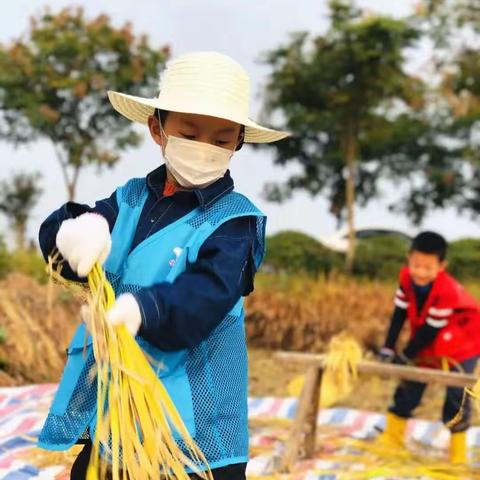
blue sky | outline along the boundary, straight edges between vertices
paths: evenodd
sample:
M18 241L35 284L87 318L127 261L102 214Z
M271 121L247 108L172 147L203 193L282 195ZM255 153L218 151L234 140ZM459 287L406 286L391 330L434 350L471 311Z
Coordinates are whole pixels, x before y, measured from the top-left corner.
M327 0L260 0L256 1L206 0L165 0L159 1L137 0L117 0L113 2L83 1L74 3L61 0L47 2L54 9L69 5L82 5L90 16L106 12L117 25L129 20L137 33L147 33L154 45L170 44L174 56L194 50L217 50L231 56L243 64L251 75L253 90L251 108L254 119L258 115L261 104L260 95L269 71L257 61L261 53L287 40L289 32L306 30L319 34L326 26ZM250 197L269 217L268 228L269 234L284 229L294 229L306 232L316 237L327 236L336 230L336 222L328 212L328 206L325 200L299 193L288 203L279 205L266 202L261 195L264 182L284 179L295 167L284 169L273 165L271 152L244 148L234 157L231 170L238 190ZM42 172L45 192L33 214L29 229L29 237L35 237L42 219L66 200L66 193L51 145L45 141L15 150L9 145L0 142L0 178L6 178L14 170L38 170ZM117 186L134 176L142 176L162 162L160 151L147 136L146 130L142 147L125 154L116 168L100 175L93 169L84 171L79 184L77 201L89 203L109 195ZM46 2L27 0L4 2L0 19L0 42L5 43L27 31L29 17L42 9ZM396 194L393 185L384 184L382 198L373 202L366 208L357 208L357 226L387 226L415 231L405 217L391 214L386 207ZM480 236L479 224L466 216L459 216L455 211L446 211L430 213L422 227L438 230L450 239L468 236ZM409 14L417 0L388 1L380 0L362 0L357 3L367 9L400 16ZM421 59L412 59L412 65L421 65ZM0 219L0 230L6 224Z

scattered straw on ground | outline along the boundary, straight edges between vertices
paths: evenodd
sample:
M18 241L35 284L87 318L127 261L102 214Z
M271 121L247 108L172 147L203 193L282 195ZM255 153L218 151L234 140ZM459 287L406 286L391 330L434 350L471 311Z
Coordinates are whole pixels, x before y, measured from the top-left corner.
M267 446L251 448L251 455L272 456L271 469L268 474L249 476L250 480L256 479L263 480L272 479L293 480L303 477L308 472L312 475L322 475L333 480L399 479L404 480L480 480L480 469L474 467L454 466L447 461L447 452L412 441L408 443L408 449L389 448L373 440L358 440L345 435L341 429L330 426L323 426L318 430L317 449L314 459L297 462L294 474L286 475L275 473L275 467L278 467L281 453L281 446L288 439L290 423L287 419L265 421L255 419L251 424L253 429L270 439ZM471 465L478 464L480 459L477 451L472 451Z

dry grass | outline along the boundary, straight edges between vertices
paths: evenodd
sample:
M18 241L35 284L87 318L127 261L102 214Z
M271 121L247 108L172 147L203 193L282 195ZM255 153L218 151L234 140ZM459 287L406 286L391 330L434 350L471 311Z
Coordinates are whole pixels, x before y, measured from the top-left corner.
M343 330L349 330L368 350L381 346L392 308L392 300L395 284L363 281L341 277L313 280L308 278L259 275L254 295L247 299L247 331L250 349L250 387L252 395L288 395L286 386L292 378L302 372L297 366L280 364L274 360L272 349L286 349L322 352L331 337ZM29 277L13 274L0 283L0 325L6 329L6 342L0 345L0 360L6 361L6 368L0 368L0 385L9 385L59 380L65 357L65 349L78 321L79 301L67 296L63 288L58 286L39 285ZM363 377L352 395L344 401L342 405L383 411L391 398L396 382ZM443 389L432 387L427 393L428 404L435 408L420 407L418 415L427 418L438 417L444 393ZM473 294L480 298L480 288L475 285L466 285Z
M364 280L342 276L322 277L315 280L308 277L296 276L266 275L258 275L255 293L247 298L246 305L247 316L246 321L247 335L251 345L258 348L295 350L317 352L324 351L333 336L343 331L348 331L368 350L376 351L383 343L393 309L393 298L396 287L395 282L384 282ZM480 285L470 284L466 288L480 300ZM405 327L401 341L408 339L408 331Z
M12 274L0 283L0 324L5 331L5 341L0 344L0 357L2 364L0 371L0 385L4 386L26 383L53 382L58 381L64 365L66 347L78 321L78 302L67 295L62 288L54 285L40 285L32 278L19 274Z
M262 277L254 294L247 299L247 335L252 346L273 349L286 349L319 352L324 350L332 336L346 330L356 338L368 349L373 349L381 345L392 309L392 298L395 285L376 282L363 282L345 277L312 279L300 277L269 277Z
M279 363L274 357L274 350L282 349L317 352L323 352L332 336L346 330L359 340L369 355L382 345L393 307L392 299L396 285L341 277L316 279L265 275L260 277L254 294L247 299L247 335L249 339L250 373L250 394L256 396L288 396L288 384L295 376L304 373L304 368L294 364ZM383 378L362 376L351 395L341 402L342 406L383 412L391 401L397 382ZM439 419L445 392L444 388L432 385L427 390L423 401L416 413L419 418ZM480 298L480 287L470 283L467 288L475 297ZM406 327L401 340L406 341L409 331Z

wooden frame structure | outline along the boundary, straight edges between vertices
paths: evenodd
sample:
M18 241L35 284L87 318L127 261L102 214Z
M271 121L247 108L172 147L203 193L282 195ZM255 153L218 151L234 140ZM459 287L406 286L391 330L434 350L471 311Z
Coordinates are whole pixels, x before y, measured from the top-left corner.
M307 370L305 382L300 396L295 419L292 428L280 465L280 471L285 472L291 472L297 460L312 457L315 451L317 423L322 376L325 365L325 355L291 352L278 352L275 356L279 361L303 364ZM357 365L358 373L372 374L405 380L418 381L425 383L435 383L447 386L471 387L479 380L473 375L410 366L396 365L364 360Z

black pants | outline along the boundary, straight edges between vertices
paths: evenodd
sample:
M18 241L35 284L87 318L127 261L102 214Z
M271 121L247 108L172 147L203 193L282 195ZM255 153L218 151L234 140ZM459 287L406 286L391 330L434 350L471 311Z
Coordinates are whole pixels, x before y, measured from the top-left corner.
M461 432L466 430L470 427L471 411L471 404L470 399L467 395L464 401L464 389L459 387L447 387L445 399L443 407L442 420L446 424L456 417L462 406L463 400L463 411L461 415L449 429L454 433ZM395 391L393 405L389 410L399 417L408 418L420 403L426 387L424 383L408 381L402 381ZM478 357L473 357L460 363L459 371L466 373L473 373L477 362Z
M73 480L85 480L92 446L90 442L85 444L85 446L77 457L72 467L70 477ZM212 470L214 480L246 480L246 463L241 464L235 464ZM190 478L195 479L199 479L198 475L192 474ZM111 478L108 474L107 479Z

